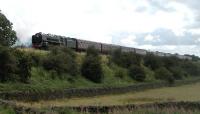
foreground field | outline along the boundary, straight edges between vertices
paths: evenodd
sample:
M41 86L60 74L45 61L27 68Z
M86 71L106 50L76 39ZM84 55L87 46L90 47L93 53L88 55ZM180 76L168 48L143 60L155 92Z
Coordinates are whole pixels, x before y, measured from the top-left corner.
M42 108L40 107L59 106L86 106L90 105L97 106L119 105L132 104L142 104L156 102L176 101L199 101L200 99L200 91L199 93L200 87L200 83L196 83L196 84L187 85L176 87L168 87L157 89L153 89L141 92L134 93L130 93L118 95L111 95L94 97L84 98L61 99L55 100L46 101L32 102L17 102L17 105L21 105L31 107Z

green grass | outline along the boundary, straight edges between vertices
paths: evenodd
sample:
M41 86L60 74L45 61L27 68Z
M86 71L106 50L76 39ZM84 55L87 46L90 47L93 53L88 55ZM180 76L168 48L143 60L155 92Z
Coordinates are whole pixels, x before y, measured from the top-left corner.
M41 91L43 92L47 90L60 90L68 88L76 88L95 87L105 87L110 86L108 87L114 86L112 87L121 86L125 86L130 85L136 83L136 82L131 79L129 79L127 75L122 79L114 76L114 72L113 69L112 69L106 65L103 65L104 74L104 78L102 83L98 84L99 83L94 83L90 81L79 75L77 76L71 76L67 74L64 74L58 75L55 73L54 73L47 71L40 67L32 67L31 75L32 73L31 79L30 79L28 84L21 83L15 82L0 83L0 92L6 92L25 91Z
M7 106L0 106L0 114L15 114L14 110L11 108Z
M47 101L31 102L18 102L19 105L22 105L34 107L39 107L58 106L86 106L90 105L101 106L117 105L134 104L142 104L158 102L178 101L199 101L200 99L200 91L199 93L200 87L200 83L196 83L196 84L187 85L176 87L166 87L164 88L147 90L142 92L129 93L123 94L113 95L95 96L97 97L81 98L63 99L51 100Z

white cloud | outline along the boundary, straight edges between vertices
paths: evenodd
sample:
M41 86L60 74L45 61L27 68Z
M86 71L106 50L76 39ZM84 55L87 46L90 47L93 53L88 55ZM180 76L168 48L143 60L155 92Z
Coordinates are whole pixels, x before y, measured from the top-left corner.
M130 47L135 46L137 45L137 42L135 42L136 36L134 35L130 35L126 38L122 38L121 40L121 44L125 46L132 46Z
M173 0L165 0L164 5L166 7L158 6L163 4L157 0L158 4L157 8L154 7L155 4L150 4L149 0L85 0L0 0L0 6L2 11L9 19L13 24L14 28L17 32L18 37L24 42L28 41L31 36L32 35L37 32L40 32L56 34L83 39L108 43L112 43L113 39L116 39L111 34L124 31L135 34L150 33L154 31L159 28L169 29L173 31L177 37L184 35L183 33L188 30L184 27L195 23L195 13L188 7L180 2L177 2ZM138 46L134 35L133 35L128 37L128 36L121 39L121 43L124 45L133 46ZM145 36L146 41L159 40L158 36ZM196 29L192 30L196 35L196 30L200 35L200 32ZM166 10L171 8L175 10L166 11Z
M154 36L150 34L149 34L145 36L144 41L160 41L159 37L160 39L160 37L161 36L157 35Z

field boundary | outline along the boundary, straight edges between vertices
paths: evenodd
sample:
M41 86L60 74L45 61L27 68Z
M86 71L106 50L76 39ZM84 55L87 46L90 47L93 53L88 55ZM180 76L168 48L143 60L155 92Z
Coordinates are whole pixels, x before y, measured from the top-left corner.
M104 106L84 106L68 107L51 107L51 110L56 111L67 109L73 110L75 111L82 112L99 113L104 113L113 112L117 110L122 111L124 110L133 111L137 109L158 109L171 108L176 109L193 110L200 110L200 102L185 102L182 101L178 102L159 102L143 104L136 104L120 105Z
M129 111L133 111L139 109L163 109L168 108L179 109L179 110L183 109L187 111L188 110L200 110L200 102L186 102L181 101L177 102L159 102L143 104L135 104L121 105L103 106L77 106L57 107L50 107L41 109L39 108L26 107L22 106L17 106L15 102L13 101L1 100L0 98L0 106L7 106L13 108L13 110L17 113L22 114L20 113L37 114L52 114L49 112L58 112L66 109L70 110L84 113L85 112L94 113L92 114L98 113L96 114L103 113L107 113L117 111L124 111L122 110Z
M173 86L171 87L178 86L188 84L190 84L200 82L200 78L198 79L193 79L187 80L177 81L176 80L174 84L170 84L166 82L162 82L146 83L132 85L128 86L120 87L109 87L89 88L85 88L79 89L81 88L75 88L62 90L58 90L41 92L2 92L0 93L0 97L1 99L10 100L30 101L46 100L50 100L64 98L84 97L89 97L102 95L115 94L120 94L130 92L143 91L149 89L153 89L157 88L166 87Z

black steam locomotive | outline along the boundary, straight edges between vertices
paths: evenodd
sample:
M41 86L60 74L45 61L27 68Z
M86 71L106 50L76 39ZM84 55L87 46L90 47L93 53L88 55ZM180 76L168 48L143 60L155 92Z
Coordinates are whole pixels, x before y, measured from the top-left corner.
M35 48L46 48L50 45L60 45L65 46L69 48L74 49L78 51L84 51L90 46L94 46L98 51L103 53L107 53L112 50L120 48L123 52L134 52L141 55L146 55L147 51L146 50L133 48L121 46L117 45L101 43L89 41L77 39L76 38L72 38L63 36L49 34L37 33L36 34L32 36L32 46Z

